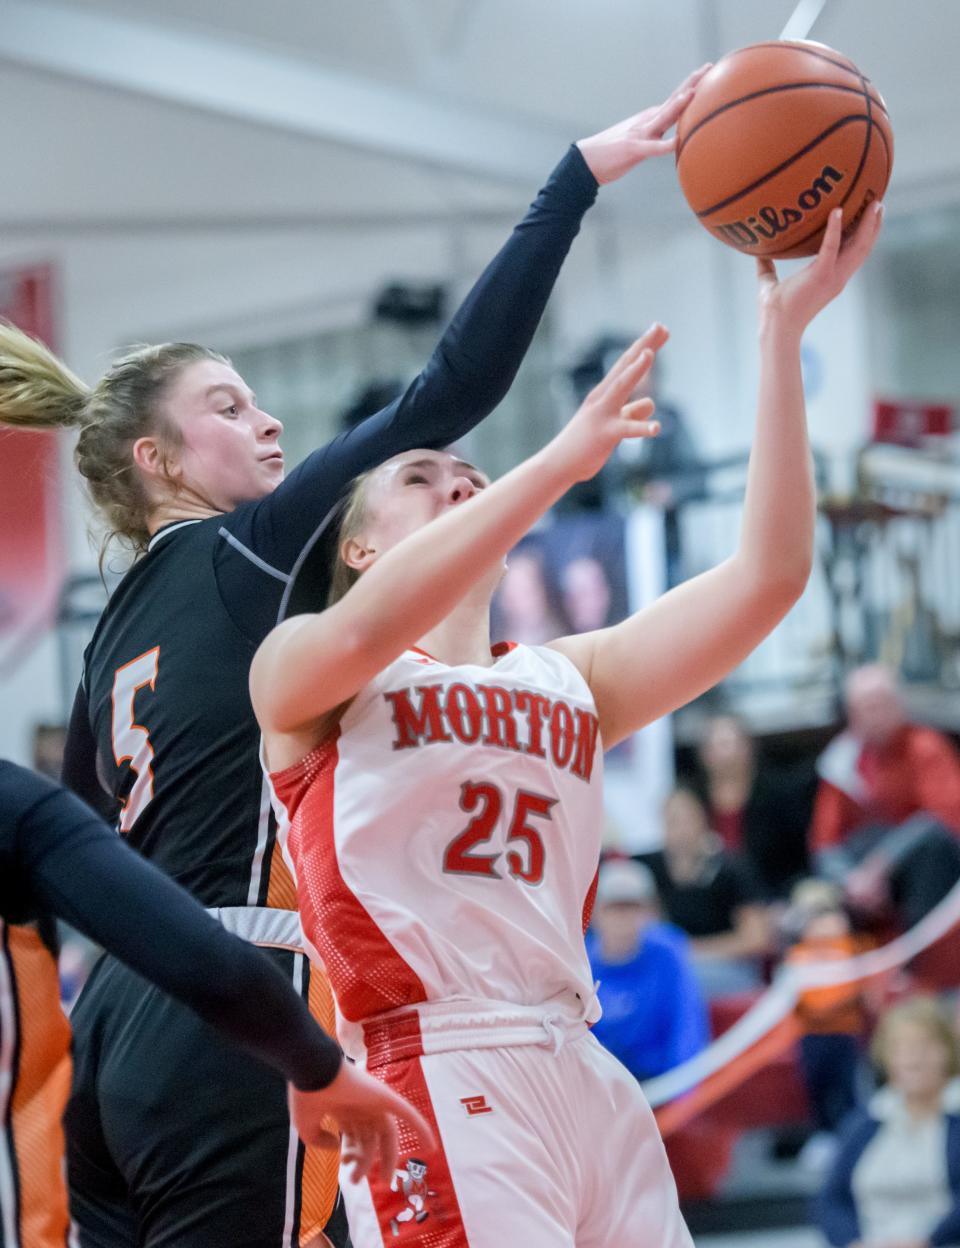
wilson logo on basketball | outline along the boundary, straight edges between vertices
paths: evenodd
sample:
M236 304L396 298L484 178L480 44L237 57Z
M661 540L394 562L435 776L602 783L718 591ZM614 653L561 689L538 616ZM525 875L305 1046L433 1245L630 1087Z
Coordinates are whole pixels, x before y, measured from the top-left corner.
M798 197L796 206L789 206L778 209L772 206L765 206L744 220L713 226L714 230L735 246L741 248L760 245L762 240L772 240L789 231L809 214L815 211L826 197L832 194L838 184L844 180L844 174L830 165L826 165L810 187L804 189Z

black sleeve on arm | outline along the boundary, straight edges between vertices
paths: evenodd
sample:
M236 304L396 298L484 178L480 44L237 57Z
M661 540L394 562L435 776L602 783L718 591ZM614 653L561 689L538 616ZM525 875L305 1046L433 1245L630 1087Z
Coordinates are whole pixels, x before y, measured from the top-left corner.
M65 742L61 777L65 786L80 797L109 823L115 822L117 815L117 809L112 797L101 785L98 776L96 743L90 723L86 691L82 681L77 690L72 708Z
M353 477L394 455L419 446L441 448L470 431L498 405L509 390L538 325L560 269L585 213L596 197L598 185L578 149L572 145L524 217L467 295L426 365L398 400L306 458L269 497L233 513L242 528L236 535L272 567L288 572L302 548ZM232 529L230 516L223 523Z
M37 904L61 917L153 983L195 1010L205 1020L260 1059L280 1069L293 1084L309 1091L327 1086L337 1074L342 1059L338 1045L314 1022L303 1002L277 969L251 945L225 932L186 892L138 855L106 828L77 798L33 776L35 798L18 822L18 859Z

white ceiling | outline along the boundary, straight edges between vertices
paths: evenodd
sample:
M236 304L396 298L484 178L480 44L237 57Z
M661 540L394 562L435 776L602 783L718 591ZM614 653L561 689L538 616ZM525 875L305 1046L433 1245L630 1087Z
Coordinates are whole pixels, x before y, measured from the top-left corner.
M272 0L163 0L0 0L0 109L8 142L16 146L0 191L0 237L64 230L77 233L313 224L342 228L356 222L453 215L513 215L567 142L660 98L694 65L733 47L778 35L795 0ZM885 94L898 136L895 187L902 204L960 198L960 142L955 54L960 42L960 5L953 0L828 0L813 35L852 56ZM680 209L666 161L641 201L628 187L612 198L615 211L659 221Z

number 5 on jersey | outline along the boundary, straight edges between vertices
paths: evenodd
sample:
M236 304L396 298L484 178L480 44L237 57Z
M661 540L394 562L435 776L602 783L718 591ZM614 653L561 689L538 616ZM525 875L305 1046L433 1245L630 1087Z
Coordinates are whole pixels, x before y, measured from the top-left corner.
M112 694L112 744L115 761L118 767L129 761L135 780L123 804L119 827L120 833L128 833L153 796L154 780L152 763L154 754L147 729L134 721L134 702L137 691L148 686L154 691L157 676L160 649L158 645L116 670Z
M477 812L464 830L451 841L444 852L443 867L445 872L501 879L503 874L496 865L504 851L492 853L478 853L476 848L492 840L503 809L503 800L500 790L493 783L468 781L461 786L460 807L465 813ZM551 809L558 800L521 790L517 792L506 838L506 865L508 874L532 886L540 884L545 876L546 852L540 831L526 822L530 817L551 820Z

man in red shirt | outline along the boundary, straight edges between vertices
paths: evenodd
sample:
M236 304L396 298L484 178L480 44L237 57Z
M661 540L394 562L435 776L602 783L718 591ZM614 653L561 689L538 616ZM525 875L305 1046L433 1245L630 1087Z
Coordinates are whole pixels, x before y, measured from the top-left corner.
M934 730L909 723L894 674L878 664L852 671L845 686L848 727L831 742L818 761L820 780L811 829L811 850L822 873L844 882L849 900L861 910L876 911L892 900L909 926L929 911L960 878L960 754L948 738Z

